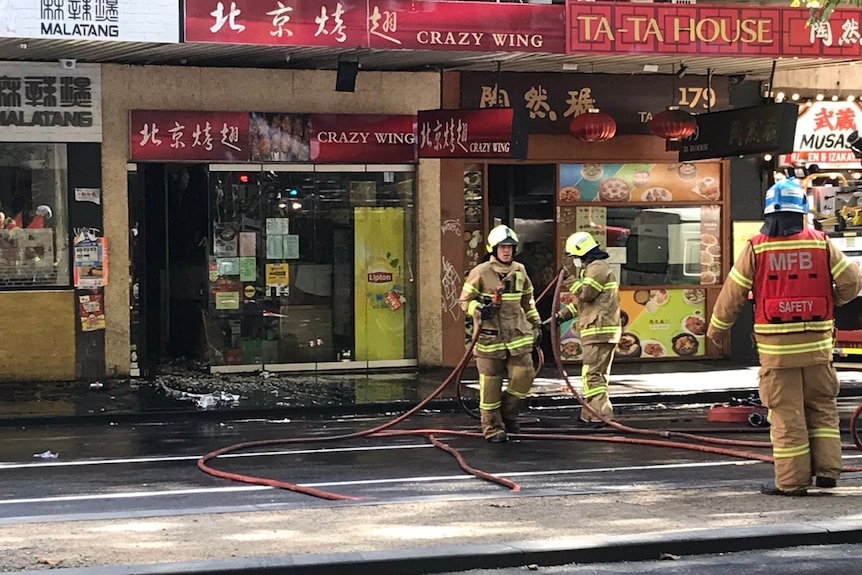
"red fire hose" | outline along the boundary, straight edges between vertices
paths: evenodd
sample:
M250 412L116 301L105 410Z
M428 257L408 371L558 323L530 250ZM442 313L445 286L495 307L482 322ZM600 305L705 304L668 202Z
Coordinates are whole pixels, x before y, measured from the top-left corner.
M340 441L368 437L424 436L436 447L452 455L463 470L479 478L496 483L513 491L519 491L520 487L517 483L472 467L464 459L457 450L440 441L437 436L483 438L481 433L439 429L397 430L390 429L422 409L451 383L457 380L459 400L467 412L472 413L464 404L460 392L460 376L471 358L472 350L481 332L474 321L473 336L460 360L453 370L439 386L415 406L400 416L372 428L351 433L324 437L307 437L253 441L235 444L207 453L198 460L197 465L200 470L210 475L234 481L283 489L331 500L356 500L360 498L302 486L291 482L222 471L209 466L209 462L222 455L242 450L277 445ZM509 436L516 439L582 441L595 441L683 449L772 463L774 459L770 455L715 445L756 448L770 448L771 444L767 442L724 439L681 432L636 428L613 421L593 411L572 385L560 357L560 332L555 326L550 330L555 363L569 390L581 406L613 429L626 433L657 438L606 436L580 430L561 430L553 433L531 432L527 431ZM548 286L538 298L540 300L554 287L552 310L559 309L559 298L565 272L563 268L552 284ZM853 414L850 423L850 433L855 445L842 444L842 449L862 448L855 426L862 411L861 404ZM843 471L851 472L862 471L862 467L844 466ZM541 369L543 357L539 349L539 366L537 372ZM668 441L675 438L683 441Z

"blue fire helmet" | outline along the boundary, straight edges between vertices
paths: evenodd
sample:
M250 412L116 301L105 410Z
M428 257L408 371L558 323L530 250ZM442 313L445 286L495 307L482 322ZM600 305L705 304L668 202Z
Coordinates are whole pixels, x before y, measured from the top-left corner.
M777 182L767 190L766 195L764 209L764 215L779 212L788 212L802 214L808 214L808 205L807 196L805 190L795 178L788 178Z

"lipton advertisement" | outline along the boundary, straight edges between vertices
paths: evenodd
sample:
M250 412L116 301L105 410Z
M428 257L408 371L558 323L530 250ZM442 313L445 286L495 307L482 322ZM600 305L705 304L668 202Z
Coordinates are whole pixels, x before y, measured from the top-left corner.
M355 240L354 264L355 268L355 359L360 361L394 359L403 359L405 337L404 282L403 267L405 259L404 246L404 210L400 208L354 208Z
M623 332L615 357L630 359L634 358L651 359L701 356L705 354L705 335L708 323L705 311L706 291L696 289L649 289L625 290L620 292L621 320ZM563 360L576 361L581 360L582 348L579 337L574 327L574 320L561 325L561 355ZM562 294L561 303L570 302L571 294Z
M648 164L586 164L560 164L558 205L572 205L587 202L599 202L609 204L633 202L661 203L679 201L717 202L721 200L720 164L714 163Z

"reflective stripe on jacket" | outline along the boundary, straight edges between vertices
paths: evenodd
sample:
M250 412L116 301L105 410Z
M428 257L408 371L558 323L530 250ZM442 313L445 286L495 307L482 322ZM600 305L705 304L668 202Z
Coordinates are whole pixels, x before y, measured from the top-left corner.
M754 334L761 365L766 368L799 367L832 361L834 341L831 326L824 329L814 329L825 327L812 322L805 330L788 333L768 331L768 325ZM714 306L707 336L730 329L742 308L748 300L748 292L753 289L756 273L756 257L753 244L748 241L728 275ZM843 253L825 238L825 242L831 279L832 298L835 305L843 305L855 298L862 287L862 276L858 267L845 258Z
M577 277L572 278L569 290L574 296L574 302L566 305L560 313L564 320L577 316L576 328L580 335L582 344L595 343L618 343L622 332L620 318L619 285L606 260L593 260L580 270Z
M500 305L493 316L481 322L481 332L474 349L474 356L503 359L508 355L517 356L529 353L532 349L534 341L534 329L541 328L541 320L534 301L533 286L524 266L516 261L506 266L493 257L490 261L479 264L470 271L463 287L459 301L461 309L471 318L487 298L493 302L498 288L501 290Z

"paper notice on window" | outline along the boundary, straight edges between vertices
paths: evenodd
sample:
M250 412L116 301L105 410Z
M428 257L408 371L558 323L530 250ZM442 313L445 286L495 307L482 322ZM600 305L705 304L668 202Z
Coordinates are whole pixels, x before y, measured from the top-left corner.
M289 264L266 264L266 282L267 286L274 286L289 285Z
M218 276L233 276L240 275L240 258L232 257L234 258L217 258L217 268Z
M252 257L256 256L256 238L257 234L254 232L240 232L239 237L239 257Z
M283 235L283 255L284 259L299 259L299 235Z
M266 235L285 235L289 233L289 219L285 218L266 218Z
M235 310L239 309L240 301L240 292L220 292L215 292L215 306L217 310Z
M89 202L99 205L101 202L101 188L75 188L75 200L81 202Z
M266 240L266 257L270 260L279 260L284 259L284 241L282 235L267 235Z
M254 282L256 278L256 258L252 257L239 257L239 270L240 280L244 282Z

